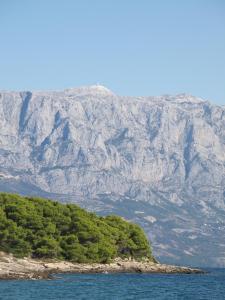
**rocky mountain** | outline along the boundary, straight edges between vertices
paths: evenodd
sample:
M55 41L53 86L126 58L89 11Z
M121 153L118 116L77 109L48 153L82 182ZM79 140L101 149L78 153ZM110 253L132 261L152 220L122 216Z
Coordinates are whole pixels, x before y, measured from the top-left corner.
M152 241L155 256L163 262L204 266L225 266L225 107L213 105L202 99L184 94L174 96L166 95L158 97L120 97L101 85L46 92L11 92L4 91L0 93L0 190L43 196L69 202L76 202L84 207L102 214L116 213L142 225Z

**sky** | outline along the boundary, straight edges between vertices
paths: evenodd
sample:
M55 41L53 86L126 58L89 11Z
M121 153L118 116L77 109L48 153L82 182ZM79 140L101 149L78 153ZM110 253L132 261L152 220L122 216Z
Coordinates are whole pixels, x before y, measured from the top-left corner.
M217 104L225 105L225 0L92 0L0 0L0 90L60 90L66 88L95 84L101 84L107 87L117 94L138 96L186 93L201 97Z

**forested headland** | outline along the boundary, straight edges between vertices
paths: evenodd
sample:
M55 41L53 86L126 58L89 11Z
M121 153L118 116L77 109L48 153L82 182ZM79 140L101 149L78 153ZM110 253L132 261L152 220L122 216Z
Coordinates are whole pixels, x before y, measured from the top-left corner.
M139 260L146 258L154 261L149 242L143 230L137 225L124 220L120 217L113 215L103 217L87 211L74 204L62 204L58 202L40 198L32 197L23 197L16 194L0 193L0 251L11 253L15 256L19 257L46 258L53 259L53 258L83 263L96 262L107 263L117 257L126 258L130 257Z

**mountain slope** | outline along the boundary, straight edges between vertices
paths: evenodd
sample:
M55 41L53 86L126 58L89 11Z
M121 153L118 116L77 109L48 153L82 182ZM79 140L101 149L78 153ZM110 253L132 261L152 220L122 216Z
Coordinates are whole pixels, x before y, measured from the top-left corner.
M154 251L160 260L166 262L205 265L225 265L225 109L198 98L183 94L175 96L147 97L122 97L116 95L103 86L91 86L57 92L0 92L0 189L6 191L16 190L25 194L34 194L77 203L88 209L97 211L101 214L114 212L142 225L151 239Z

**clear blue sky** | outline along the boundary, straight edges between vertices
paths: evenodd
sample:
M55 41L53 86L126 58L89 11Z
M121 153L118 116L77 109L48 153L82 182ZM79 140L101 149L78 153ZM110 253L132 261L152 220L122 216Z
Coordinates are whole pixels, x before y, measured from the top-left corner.
M20 90L29 89L60 89L98 83L103 84L115 92L122 95L148 95L173 94L184 92L205 98L219 104L225 104L225 0L35 0L0 0L0 89Z

